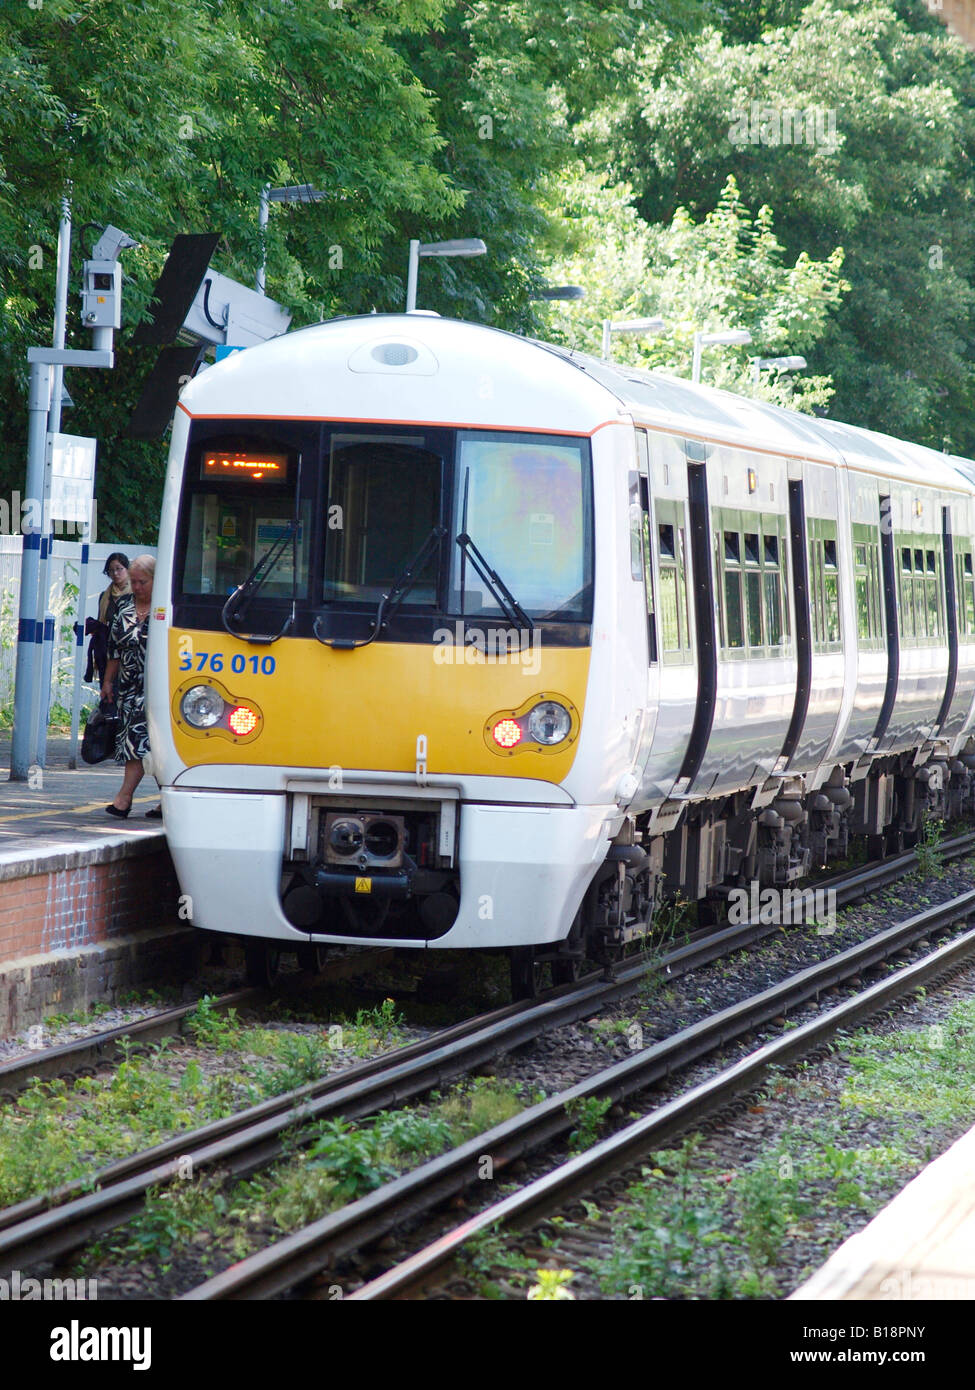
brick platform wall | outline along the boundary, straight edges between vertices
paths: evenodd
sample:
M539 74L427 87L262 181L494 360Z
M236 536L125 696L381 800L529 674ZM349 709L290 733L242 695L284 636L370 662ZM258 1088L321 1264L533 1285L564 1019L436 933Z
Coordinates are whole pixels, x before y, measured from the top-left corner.
M0 863L0 963L24 957L97 944L121 935L161 926L178 920L179 887L165 839L161 836L118 844L102 844L82 851L46 853L11 863Z
M50 1014L100 1001L113 1002L121 989L185 980L198 968L203 935L179 919L179 887L164 835L101 843L77 851L43 850L34 857L0 856L0 1037L14 1033Z

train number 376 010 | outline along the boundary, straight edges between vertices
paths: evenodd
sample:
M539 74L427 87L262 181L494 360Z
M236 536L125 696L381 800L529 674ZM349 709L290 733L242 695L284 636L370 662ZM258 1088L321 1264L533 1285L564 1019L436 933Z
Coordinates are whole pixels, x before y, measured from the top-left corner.
M182 671L194 670L200 672L207 670L218 673L225 668L225 659L222 653L197 652L181 653L179 668ZM276 667L275 658L270 655L245 657L242 653L236 653L229 660L229 669L233 672L239 674L249 669L253 674L273 675Z

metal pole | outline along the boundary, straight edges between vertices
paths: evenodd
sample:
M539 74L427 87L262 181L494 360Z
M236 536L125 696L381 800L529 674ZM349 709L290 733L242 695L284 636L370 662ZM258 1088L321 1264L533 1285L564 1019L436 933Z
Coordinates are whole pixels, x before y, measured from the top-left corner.
M40 651L36 626L40 547L43 523L41 518L41 524L24 531L20 584L18 633L15 674L15 698L10 781L27 781L31 764L33 720L38 684L37 679ZM42 496L47 448L47 428L51 397L51 366L45 363L32 363L30 371L28 448L26 490L32 521L36 518L36 508L31 502Z
M87 612L87 595L90 542L90 520L88 530L81 544L80 571L78 586L79 590L76 617L71 727L69 755L69 769L76 769L80 719L82 676L84 661L85 635L84 631Z
M702 344L703 332L695 332L693 340L693 350L692 381L696 383L700 383L701 377L702 355Z
M602 359L609 360L611 352L611 343L612 323L610 319L604 319L602 322Z
M408 282L407 289L406 312L410 312L416 309L417 285L420 241L416 239L409 242Z
M53 660L53 630L47 614L54 535L50 503L50 460L48 447L45 454L45 467L42 490L38 497L42 518L42 534L39 558L37 605L35 612L36 633L42 634L36 704L33 711L34 735L34 759L42 768L46 762L47 721L50 699L50 687L44 685L44 672L51 672ZM70 199L63 197L58 239L52 347L58 350L65 347L72 225ZM48 436L60 432L62 405L64 365L57 364L53 367L51 401L47 426Z
M259 219L259 227L261 251L261 261L255 280L255 289L260 295L265 295L266 273L266 229L269 217L269 197L271 184L263 185L260 196Z
M62 201L62 213L59 229L57 257L54 328L52 344L55 349L65 348L68 289L70 266L70 251L72 230L70 201L66 196ZM55 365L52 383L52 397L49 428L52 433L59 433L61 425L62 394L64 365Z
M42 623L43 642L38 648L38 697L35 705L33 737L34 753L34 763L42 769L46 764L46 749L53 664L53 657L56 622L54 614L48 611L44 613Z
M753 385L758 386L760 379L760 367L761 359L757 355L756 357L752 358L753 376Z

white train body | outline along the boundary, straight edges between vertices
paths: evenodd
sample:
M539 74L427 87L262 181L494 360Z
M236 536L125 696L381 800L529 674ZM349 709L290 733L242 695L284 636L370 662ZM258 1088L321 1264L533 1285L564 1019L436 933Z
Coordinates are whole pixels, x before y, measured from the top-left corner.
M339 943L609 951L645 930L663 888L698 899L750 880L786 884L846 846L848 834L916 835L920 814L970 806L975 679L974 465L894 440L465 324L412 314L331 321L238 353L186 387L174 423L156 570L147 678L150 737L173 859L199 927L294 946ZM276 562L257 586L251 571L277 541Z

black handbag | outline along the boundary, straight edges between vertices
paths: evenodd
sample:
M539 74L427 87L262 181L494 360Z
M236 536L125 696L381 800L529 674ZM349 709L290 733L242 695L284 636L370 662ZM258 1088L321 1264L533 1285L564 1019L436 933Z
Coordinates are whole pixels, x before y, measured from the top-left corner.
M118 718L115 706L103 701L86 722L81 749L82 760L89 764L96 764L110 757L114 757L118 724Z

